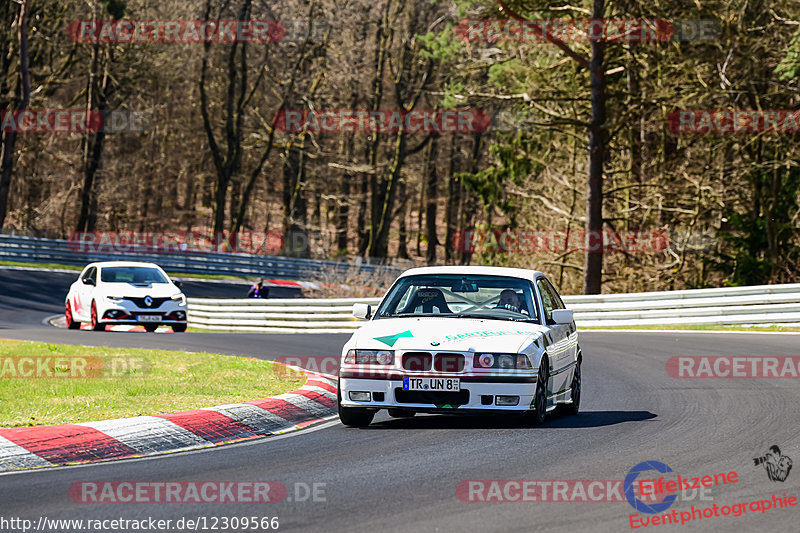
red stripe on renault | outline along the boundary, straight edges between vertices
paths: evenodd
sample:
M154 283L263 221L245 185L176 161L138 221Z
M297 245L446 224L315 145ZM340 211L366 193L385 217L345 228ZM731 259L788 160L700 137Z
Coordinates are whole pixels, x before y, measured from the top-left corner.
M194 410L184 412L160 415L155 416L166 419L208 441L214 443L230 442L254 438L261 436L242 424L216 411L208 410Z
M53 463L61 465L80 462L86 462L117 458L123 458L142 454L142 453L91 427L81 426L68 424L69 425L16 428L0 430L0 435L31 452Z

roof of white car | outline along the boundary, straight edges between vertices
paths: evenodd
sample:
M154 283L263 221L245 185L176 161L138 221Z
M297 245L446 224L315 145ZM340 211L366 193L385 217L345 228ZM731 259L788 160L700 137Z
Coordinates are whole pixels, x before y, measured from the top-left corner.
M149 262L123 261L108 261L104 262L97 262L91 263L86 266L107 267L156 267L160 268L155 263Z
M539 271L535 270L501 267L477 266L435 266L433 267L427 267L413 268L406 271L400 277L415 275L436 274L477 275L504 276L520 278L528 280L533 280L536 275L545 275Z

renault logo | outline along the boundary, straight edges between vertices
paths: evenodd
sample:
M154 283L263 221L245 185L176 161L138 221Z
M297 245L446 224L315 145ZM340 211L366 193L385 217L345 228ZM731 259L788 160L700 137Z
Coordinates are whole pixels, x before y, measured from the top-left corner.
M148 307L152 306L153 300L150 296L146 296L144 299L144 302L147 307Z

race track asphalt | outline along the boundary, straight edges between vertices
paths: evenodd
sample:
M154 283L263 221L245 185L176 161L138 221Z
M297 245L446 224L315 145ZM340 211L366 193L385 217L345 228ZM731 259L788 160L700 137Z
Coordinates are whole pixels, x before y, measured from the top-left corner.
M464 480L622 480L633 466L647 460L661 461L683 476L700 476L737 471L738 482L711 489L710 500L677 501L669 510L725 506L783 495L800 497L800 471L792 471L785 482L770 482L763 467L752 462L775 443L791 459L800 461L800 390L796 379L675 379L666 374L665 362L674 355L800 355L800 335L725 334L693 332L581 332L584 386L581 414L573 417L551 418L542 427L527 427L514 418L429 415L394 420L381 413L367 429L352 429L335 422L305 432L196 452L81 466L0 475L0 517L82 519L205 518L208 527L215 517L279 517L280 531L464 531L630 531L629 517L635 510L626 502L464 502L457 497L456 488ZM174 334L108 333L57 330L40 324L49 311L32 305L17 315L27 317L25 323L12 323L0 315L0 337L68 343L213 351L272 359L283 355L336 356L347 335L275 335L203 333ZM86 480L142 481L265 480L282 482L288 489L288 499L266 504L224 503L132 503L98 504L77 503L68 496L71 484ZM797 507L696 520L683 526L650 526L647 531L797 531ZM318 498L302 498L317 483Z

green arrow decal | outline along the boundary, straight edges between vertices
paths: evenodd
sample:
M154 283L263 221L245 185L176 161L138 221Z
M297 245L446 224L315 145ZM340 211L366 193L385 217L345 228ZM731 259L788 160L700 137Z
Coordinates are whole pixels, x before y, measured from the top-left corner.
M409 330L393 335L374 338L374 339L383 343L390 347L394 347L393 346L399 338L408 337L414 337Z

